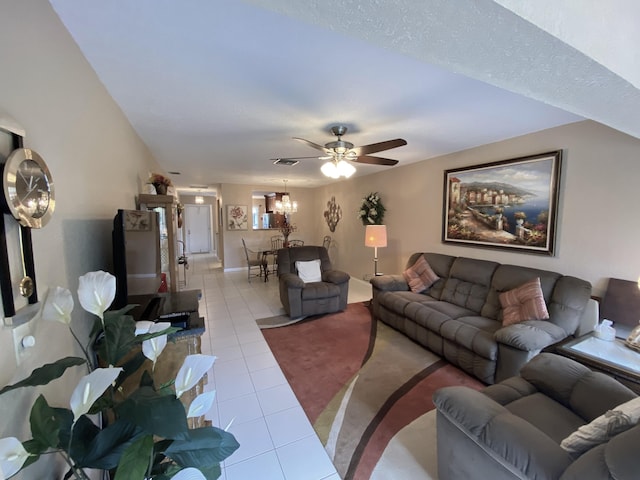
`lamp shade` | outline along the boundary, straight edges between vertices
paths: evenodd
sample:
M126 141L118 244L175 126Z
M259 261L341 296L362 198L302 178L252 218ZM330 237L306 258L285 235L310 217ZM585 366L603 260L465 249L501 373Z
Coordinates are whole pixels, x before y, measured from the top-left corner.
M387 236L386 225L367 225L365 233L365 246L370 247L387 247Z

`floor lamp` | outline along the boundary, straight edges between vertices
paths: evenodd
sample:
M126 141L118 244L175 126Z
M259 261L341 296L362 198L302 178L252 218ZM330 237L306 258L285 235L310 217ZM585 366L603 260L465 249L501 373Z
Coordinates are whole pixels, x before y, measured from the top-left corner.
M370 247L374 247L374 276L378 276L377 265L378 260L377 251L378 247L387 247L387 236L386 225L367 225L365 235L365 246Z

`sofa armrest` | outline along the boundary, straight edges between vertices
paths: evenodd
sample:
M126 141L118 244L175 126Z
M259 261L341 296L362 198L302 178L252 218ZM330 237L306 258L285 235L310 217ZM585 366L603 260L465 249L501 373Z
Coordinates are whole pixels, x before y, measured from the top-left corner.
M567 333L560 327L548 321L538 320L532 320L510 325L497 330L494 335L497 342L505 344L517 349L525 351L538 351L567 337Z
M339 285L339 284L343 284L349 281L350 275L345 272L337 270L329 270L322 273L322 279L323 281Z
M558 478L571 462L571 458L560 446L544 433L522 418L517 416L482 393L466 387L444 387L435 392L433 399L440 414L462 431L490 456L520 478Z
M395 275L386 275L376 276L371 278L370 282L374 288L380 291L407 291L410 289L406 281L402 275Z
M284 273L279 275L279 281L281 285L285 285L288 288L300 288L300 289L304 287L304 283L300 277L293 273Z

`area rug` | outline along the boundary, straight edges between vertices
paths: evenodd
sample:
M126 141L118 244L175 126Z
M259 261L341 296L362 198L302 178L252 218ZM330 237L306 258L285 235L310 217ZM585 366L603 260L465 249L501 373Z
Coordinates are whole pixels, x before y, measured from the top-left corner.
M383 323L373 321L367 307L361 303L349 304L345 312L308 318L301 322L280 328L261 330L280 366L343 480L361 480L395 478L427 479L435 477L435 414L431 396L439 388L450 385L464 385L477 389L483 388L482 384Z
M302 321L307 318L305 316L293 319L285 314L255 320L257 324L260 329L277 328L294 324Z

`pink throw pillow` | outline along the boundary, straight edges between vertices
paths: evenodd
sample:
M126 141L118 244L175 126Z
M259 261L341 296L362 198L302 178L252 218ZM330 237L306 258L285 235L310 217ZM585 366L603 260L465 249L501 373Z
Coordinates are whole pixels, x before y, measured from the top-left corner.
M403 272L403 276L407 282L410 288L414 292L419 293L424 291L436 282L439 278L433 271L424 256L420 256L416 262L413 265Z
M500 294L499 299L503 309L503 327L528 320L541 320L548 319L549 317L540 283L540 279L537 277L514 289Z

